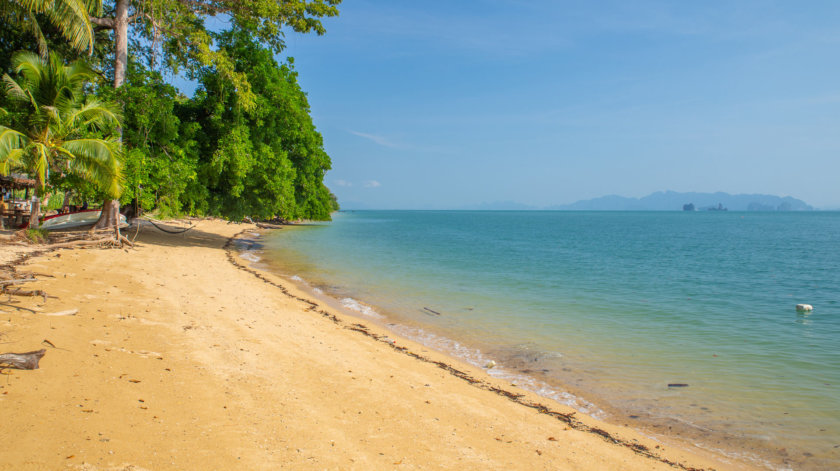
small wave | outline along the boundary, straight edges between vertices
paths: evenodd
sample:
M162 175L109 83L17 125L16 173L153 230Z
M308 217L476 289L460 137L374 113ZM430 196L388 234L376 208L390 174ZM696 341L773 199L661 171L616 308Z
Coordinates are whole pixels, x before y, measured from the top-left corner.
M373 308L358 301L350 297L346 297L341 300L342 306L355 312L357 312L369 317L381 319L385 317L378 313L373 309Z
M313 291L318 294L323 294L323 290L322 290L319 288L315 287L314 289L313 287Z
M291 280L299 282L303 282L304 281L301 277L297 275L293 275L292 277L291 275Z
M245 252L240 253L240 258L247 260L254 263L259 262L262 258L254 253L254 252L247 251Z
M596 419L603 419L607 415L602 410L592 403L570 393L556 390L548 384L526 374L508 370L502 365L486 370L486 365L493 359L477 349L467 347L454 340L431 333L419 328L395 325L390 328L397 333L403 336L435 349L449 353L475 366L482 368L491 376L515 384L519 387L573 408ZM554 356L551 352L545 354Z

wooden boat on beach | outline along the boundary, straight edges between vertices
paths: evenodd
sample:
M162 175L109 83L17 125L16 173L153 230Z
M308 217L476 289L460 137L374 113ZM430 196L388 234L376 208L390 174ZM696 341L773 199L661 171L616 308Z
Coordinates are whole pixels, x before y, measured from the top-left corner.
M53 231L67 230L81 228L94 225L100 217L101 210L97 209L91 209L61 214L45 217L39 228L44 230ZM125 215L120 215L120 227L128 227Z

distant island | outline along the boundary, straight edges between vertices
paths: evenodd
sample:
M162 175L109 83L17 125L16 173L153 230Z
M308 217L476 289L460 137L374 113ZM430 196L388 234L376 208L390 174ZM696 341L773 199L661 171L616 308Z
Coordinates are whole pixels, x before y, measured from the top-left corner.
M586 200L564 205L540 206L524 204L516 201L505 200L486 202L455 207L421 208L409 208L415 209L465 210L474 211L542 211L549 210L572 211L696 211L700 212L715 211L752 211L771 212L794 211L814 211L813 207L799 199L788 196L784 197L761 194L740 194L734 195L723 192L709 193L660 191L641 198L634 198L612 195ZM354 201L342 201L342 208L346 210L366 210L385 209Z
M579 201L566 205L553 206L545 209L561 210L620 211L694 211L722 210L737 211L810 211L814 208L801 200L789 196L781 197L773 195L755 194L743 194L733 195L723 192L707 193L663 191L665 192L656 192L641 198L631 198L614 195Z

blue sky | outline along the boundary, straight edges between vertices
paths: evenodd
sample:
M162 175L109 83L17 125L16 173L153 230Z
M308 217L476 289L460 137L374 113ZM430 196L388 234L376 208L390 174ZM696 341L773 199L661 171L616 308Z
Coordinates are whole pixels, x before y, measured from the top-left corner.
M480 0L438 1L344 0L339 18L326 20L326 36L288 34L286 55L294 56L303 88L308 92L314 119L334 164L325 181L345 207L420 209L459 208L497 200L547 207L610 194L638 197L661 190L792 195L820 208L840 208L840 1L741 1L719 2Z

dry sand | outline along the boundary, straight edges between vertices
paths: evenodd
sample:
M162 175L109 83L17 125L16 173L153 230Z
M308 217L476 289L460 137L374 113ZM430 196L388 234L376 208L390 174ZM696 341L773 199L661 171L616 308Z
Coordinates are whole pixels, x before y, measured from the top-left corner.
M605 424L488 376L483 371L403 339L343 313L305 301L306 295L283 280L234 265L245 262L223 249L231 236L254 227L206 220L184 235L167 235L146 227L133 250L60 250L30 259L16 270L54 274L29 285L57 297L46 300L19 298L21 304L0 304L0 353L47 349L38 371L4 370L0 378L0 470L71 469L94 470L459 469L590 469L594 470L709 469L750 469L698 451L657 442L625 427ZM47 314L78 308L75 316L51 316ZM545 405L545 410L522 404Z

